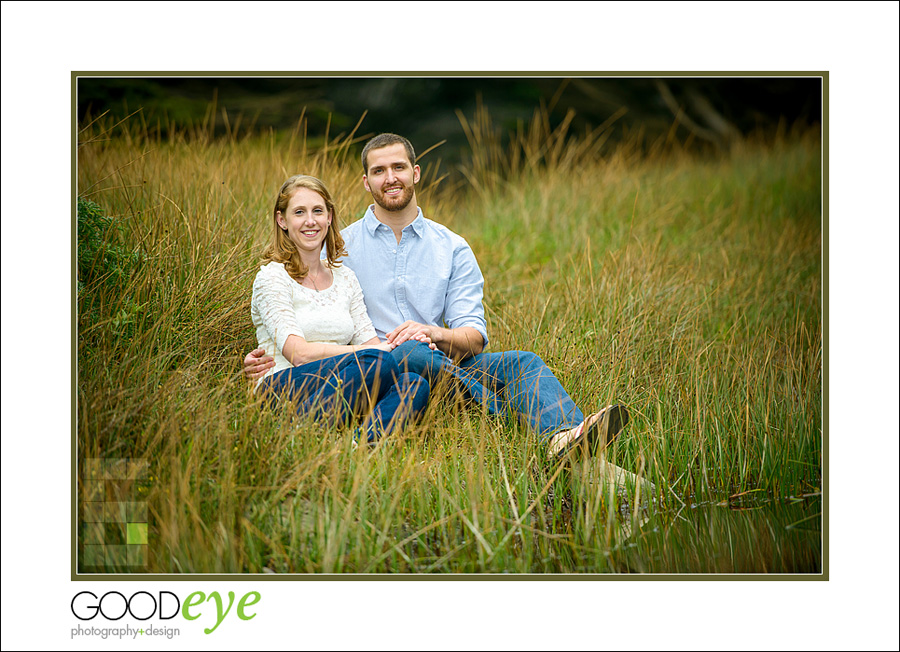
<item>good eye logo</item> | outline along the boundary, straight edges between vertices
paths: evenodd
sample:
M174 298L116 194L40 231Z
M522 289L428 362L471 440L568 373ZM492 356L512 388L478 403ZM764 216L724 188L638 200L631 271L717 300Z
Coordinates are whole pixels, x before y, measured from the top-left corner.
M216 610L216 621L214 627L203 629L208 635L217 629L234 605L235 593L228 591L228 606L224 609L223 600L218 591L211 592L208 597L201 591L192 592L182 605L180 600L174 593L167 591L160 591L157 598L145 591L138 591L128 597L117 591L109 591L98 598L92 591L82 591L74 596L71 605L71 612L81 621L93 620L99 613L105 619L115 621L119 620L127 614L138 621L145 621L157 614L160 620L172 620L180 611L185 620L194 621L202 615L201 605L205 602L214 601ZM261 598L260 592L252 591L243 596L238 602L236 610L237 617L242 620L251 620L256 614L247 612L247 608L259 602ZM170 596L164 600L164 596Z

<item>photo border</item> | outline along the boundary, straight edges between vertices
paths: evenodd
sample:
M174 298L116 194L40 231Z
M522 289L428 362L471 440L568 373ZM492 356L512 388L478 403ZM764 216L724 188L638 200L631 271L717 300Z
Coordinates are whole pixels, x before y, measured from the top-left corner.
M234 581L519 581L736 581L829 581L829 445L828 441L829 367L828 293L829 287L828 229L829 221L828 187L829 71L659 71L577 72L551 71L529 72L518 71L410 72L350 72L346 71L316 72L257 71L229 72L192 71L71 71L71 339L71 535L70 564L72 581ZM285 574L249 573L78 573L77 561L79 528L78 519L79 491L77 418L78 402L77 261L77 138L78 134L77 93L78 79L87 77L144 78L177 77L233 78L266 77L290 78L349 77L372 78L401 77L427 77L584 78L733 78L790 77L819 78L821 82L821 258L822 268L821 317L823 330L822 429L822 569L820 573L748 574L744 573L650 574L622 574L588 573L581 574L539 573L503 574L498 573L446 574L359 573Z

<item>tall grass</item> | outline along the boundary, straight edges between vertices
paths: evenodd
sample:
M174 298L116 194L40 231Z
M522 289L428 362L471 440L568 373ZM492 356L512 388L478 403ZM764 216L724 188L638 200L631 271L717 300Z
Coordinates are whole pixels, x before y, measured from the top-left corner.
M622 494L593 464L548 465L541 443L513 418L492 418L437 387L423 421L371 451L350 449L350 432L263 407L241 376L241 358L256 344L249 318L250 287L270 228L272 198L283 179L299 171L323 178L332 190L343 225L359 218L371 199L362 191L356 132L314 141L306 137L303 120L289 133L254 133L235 126L224 139L211 138L212 110L205 120L162 139L136 116L117 124L102 117L84 126L78 144L78 193L112 220L93 245L111 253L92 258L78 295L78 457L146 458L151 463L149 572L593 572L710 570L689 560L695 552L676 553L641 533L639 526L651 514L666 532L685 503L710 505L747 491L774 500L819 493L822 464L820 149L815 133L792 133L773 140L748 140L715 157L694 156L676 143L644 146L637 136L614 148L605 145L611 124L579 136L551 126L540 113L504 146L485 111L464 123L473 151L461 170L466 183L449 184L433 151L421 160L425 175L417 195L425 214L467 238L485 274L485 305L493 350L526 349L540 354L585 412L616 401L628 404L633 420L606 458L653 484L651 495L636 496L641 482ZM791 537L777 539L779 563L729 561L711 570L808 570L814 567Z

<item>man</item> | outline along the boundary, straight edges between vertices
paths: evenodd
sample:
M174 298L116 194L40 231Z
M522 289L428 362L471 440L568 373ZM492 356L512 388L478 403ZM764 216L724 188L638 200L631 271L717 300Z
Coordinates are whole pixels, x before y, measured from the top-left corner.
M561 457L580 443L607 445L628 422L628 411L622 406L609 406L586 419L547 366L536 354L522 351L484 352L488 340L483 304L483 278L472 251L464 239L443 226L424 217L416 201L415 186L421 174L411 142L400 136L388 133L371 138L362 151L363 184L376 203L369 206L363 218L342 230L348 254L343 261L358 277L377 336L395 346L392 353L401 366L434 382L443 375L456 380L472 398L485 404L491 414L506 414L510 408L548 443L548 457ZM262 376L275 362L259 348L246 356L243 370L251 380ZM415 338L424 335L436 346L436 350Z

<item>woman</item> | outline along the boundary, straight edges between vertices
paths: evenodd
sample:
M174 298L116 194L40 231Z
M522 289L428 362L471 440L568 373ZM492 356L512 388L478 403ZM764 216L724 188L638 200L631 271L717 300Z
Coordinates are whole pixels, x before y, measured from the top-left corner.
M367 313L359 284L353 271L339 264L344 245L331 195L320 179L297 174L283 183L273 210L274 239L264 253L264 262L253 283L251 314L260 347L275 358L276 365L257 383L257 387L297 401L299 413L314 413L337 421L372 410L363 427L369 444L390 433L424 410L430 393L427 381L417 374L402 373L390 353L393 345L379 341ZM320 256L325 246L326 260Z

